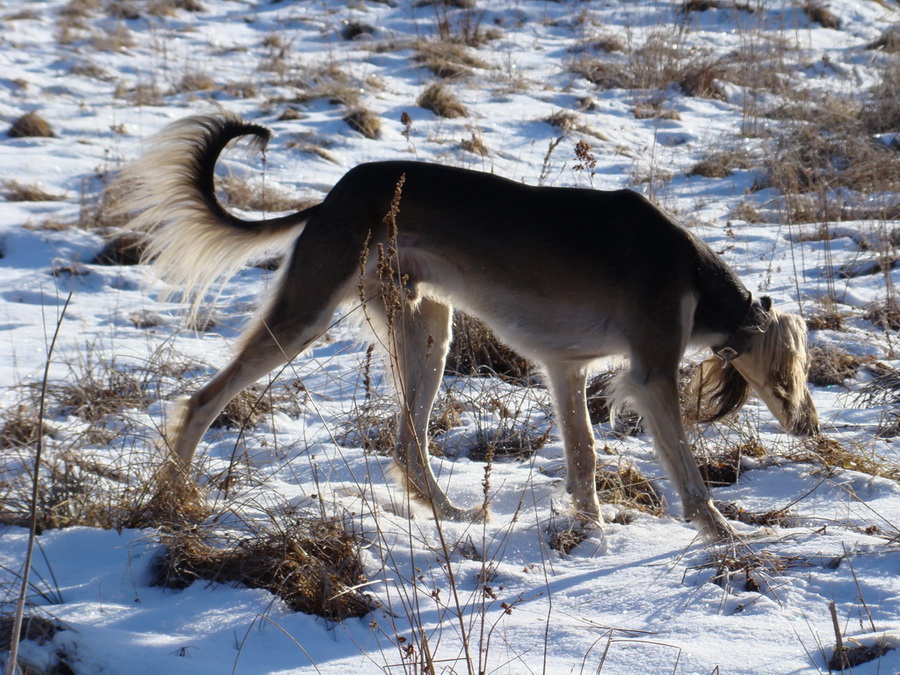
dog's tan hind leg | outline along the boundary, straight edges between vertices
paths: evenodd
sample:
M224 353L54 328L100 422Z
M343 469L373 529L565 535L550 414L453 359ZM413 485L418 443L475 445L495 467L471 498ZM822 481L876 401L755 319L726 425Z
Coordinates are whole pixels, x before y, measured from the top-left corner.
M587 375L584 364L545 364L546 372L554 399L565 448L567 464L567 491L571 494L576 516L587 524L602 524L603 519L600 513L595 481L596 461L593 432L588 413L585 395Z
M169 462L161 474L161 479L166 482L182 483L189 482L190 467L198 444L206 431L225 406L241 391L283 364L304 349L328 327L333 315L333 307L327 307L318 319L300 327L294 326L292 322L276 322L272 325L260 321L243 339L240 351L214 378L183 402L179 417L166 438L171 453Z
M464 509L455 505L438 482L433 472L429 458L428 425L431 411L440 386L451 333L452 307L424 297L413 305L405 304L388 325L381 303L375 300L367 309L379 339L387 351L394 385L400 400L397 443L394 452L394 459L412 496L420 497L432 506L437 517L465 521L484 517L483 508Z

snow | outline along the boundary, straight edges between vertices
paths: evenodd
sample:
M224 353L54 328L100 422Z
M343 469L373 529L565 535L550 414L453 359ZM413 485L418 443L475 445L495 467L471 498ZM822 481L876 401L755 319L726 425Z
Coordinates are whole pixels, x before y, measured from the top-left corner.
M408 2L203 0L204 11L118 20L101 7L63 33L64 0L0 1L0 117L6 125L33 109L52 124L55 138L0 138L0 180L38 186L65 200L0 204L0 423L42 379L51 335L61 320L61 336L51 359L50 385L65 385L85 372L160 370L147 387L154 400L108 421L104 440L76 441L86 424L66 410L50 411L45 451L53 458L73 451L124 474L132 487L148 479L158 458L153 445L167 402L189 392L227 362L241 325L272 278L257 267L241 271L215 300L216 328L201 333L183 325L178 301L161 302L142 268L92 265L104 233L88 227L49 228L48 223L78 223L117 169L141 154L142 140L181 116L225 107L275 130L266 160L233 154L225 161L232 171L303 198L320 198L351 166L370 160L411 158L485 170L532 184L636 189L650 195L711 245L754 292L767 293L785 310L809 313L832 292L844 313L886 298L900 271L829 280L828 271L873 260L860 241L884 242L896 223L856 221L835 224L828 243L800 235L817 227L779 224L778 194L770 188L754 195L764 222L748 223L732 215L758 177L757 169L740 169L724 180L685 175L710 149L735 148L756 156L765 148L759 135L739 133L746 124L776 125L776 119L747 119L746 108L765 93L726 83L724 101L687 97L674 85L662 93L662 107L678 117L641 119L632 110L660 93L634 89L600 89L567 69L600 37L616 36L628 47L660 35L673 50L728 60L737 49L766 49L784 39L787 86L859 96L877 81L877 64L894 56L864 49L900 17L892 2L853 0L829 4L842 29L814 25L792 0L759 3L756 12L718 9L682 16L675 1L482 1L472 16L482 30L497 29L500 37L471 52L490 65L448 85L471 113L468 118L442 119L414 104L433 76L413 61L415 40L435 35L438 17L459 18L461 10ZM631 464L651 479L670 507L663 517L637 513L624 525L616 505L603 504L607 524L565 555L548 548L551 531L567 525L563 451L545 390L448 377L444 386L462 405L462 423L436 439L446 452L431 461L454 500L469 507L484 499L485 465L465 456L472 439L507 423L552 432L545 448L527 461L495 461L489 480L492 519L486 524L435 523L425 508L408 505L384 457L336 444L365 404L365 346L345 321L279 375L274 386L293 391L294 402L239 438L237 430L208 431L198 462L205 477L236 469L238 479L229 495L205 485L220 528L272 527L292 513L325 509L359 533L370 595L381 605L365 617L337 623L295 612L265 590L199 582L179 591L149 585L150 567L162 548L157 531L79 527L46 530L39 536L28 597L36 612L66 626L45 643L23 642L20 659L34 666L51 666L60 654L76 673L323 673L416 671L397 643L419 646L425 634L438 672L779 673L825 672L835 638L828 606L833 600L846 644L900 641L900 485L894 480L842 469L829 470L806 456L801 441L781 433L768 411L753 400L734 421L704 427L693 440L699 451L753 440L768 450L732 486L715 488L714 497L757 513L788 509L791 520L731 552L705 546L679 517L677 497L654 458L649 436L620 436L606 423L595 428L602 461ZM896 468L900 461L898 441L873 434L889 406L865 406L855 394L867 376L863 370L855 382L811 389L827 436L851 450ZM325 99L296 101L330 67L344 72L344 85L383 120L381 139L367 140L343 123L344 108ZM898 368L897 339L855 314L844 331L814 330L809 339ZM0 588L4 615L11 610L24 560L27 530L7 525L0 530ZM29 477L31 451L0 446L0 492ZM255 95L175 91L185 74L210 74L218 84L253 84ZM747 590L740 576L716 581L716 561L729 554L762 560L751 572L760 590ZM852 670L867 675L900 672L900 649ZM576 130L551 150L562 131L543 121L556 111L577 109ZM597 160L592 173L574 170L574 144L583 137ZM372 36L347 42L339 31L353 21L372 27ZM100 47L100 38L125 27L132 39L115 50ZM477 133L491 153L479 156L458 147ZM153 105L136 104L135 87L158 89ZM141 313L159 315L159 326L139 329L131 319ZM372 364L376 397L384 390L382 365ZM301 150L305 142L324 148L335 161ZM403 136L402 111L413 120L410 138ZM497 401L515 413L513 423L498 413ZM631 49L604 57L627 64ZM280 119L287 107L297 109L300 119ZM872 140L896 145L894 132ZM264 68L282 56L278 74Z

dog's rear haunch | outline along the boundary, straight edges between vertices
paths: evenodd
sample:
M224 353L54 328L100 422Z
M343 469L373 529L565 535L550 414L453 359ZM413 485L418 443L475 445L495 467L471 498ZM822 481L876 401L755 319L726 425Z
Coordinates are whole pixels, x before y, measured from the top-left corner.
M628 402L645 418L661 459L682 500L685 515L712 541L732 534L732 528L714 506L684 433L678 388L679 363L689 344L711 347L714 355L701 366L693 386L705 397L710 420L737 410L753 390L787 431L797 434L817 434L817 414L806 383L808 360L805 325L799 317L774 310L768 297L755 298L711 249L636 192L528 186L489 174L421 162L395 161L361 164L347 173L320 204L288 216L260 221L243 220L226 211L214 195L214 166L221 152L231 140L245 135L264 148L271 132L228 113L182 119L158 134L147 154L125 171L133 190L126 207L139 214L131 226L149 234L148 254L161 276L180 289L202 292L266 249L279 246L289 251L269 299L242 337L236 358L186 401L167 437L172 456L161 479L185 482L197 445L212 421L238 392L303 351L327 329L339 304L355 300L387 350L400 401L399 430L394 458L413 494L431 504L436 516L458 519L483 518L482 508L463 509L454 504L435 479L428 458L427 422L440 384L450 336L452 306L483 319L511 347L542 366L553 397L567 456L567 485L577 516L587 523L602 523L595 486L594 438L584 399L589 365L604 355L627 354L631 366L618 380L614 394L619 405ZM401 283L402 293L385 290Z

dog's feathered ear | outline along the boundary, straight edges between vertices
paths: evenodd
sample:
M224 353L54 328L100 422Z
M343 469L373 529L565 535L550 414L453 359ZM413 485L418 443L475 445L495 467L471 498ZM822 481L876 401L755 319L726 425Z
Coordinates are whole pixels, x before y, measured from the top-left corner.
M717 420L737 410L744 405L750 394L750 385L731 363L724 362L717 356L703 362L698 366L690 386L691 406L696 412L698 422L709 422Z
M772 301L771 297L767 296L762 296L760 299L760 303L765 311L769 313L772 309Z

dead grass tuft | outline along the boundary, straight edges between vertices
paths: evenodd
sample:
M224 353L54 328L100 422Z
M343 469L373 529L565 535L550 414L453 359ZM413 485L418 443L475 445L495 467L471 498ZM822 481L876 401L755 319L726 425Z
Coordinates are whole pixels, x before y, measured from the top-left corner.
M190 12L202 12L206 11L202 3L197 0L151 0L148 5L147 10L149 15L160 17L174 16L178 10Z
M830 307L825 307L820 311L814 314L807 316L805 320L808 330L812 331L817 330L824 330L841 331L846 330L845 315L832 306Z
M489 64L483 60L471 54L465 44L444 40L421 40L416 43L414 60L426 68L439 78L459 78L471 75L473 69L485 70L489 68Z
M871 304L862 317L871 322L877 327L886 331L895 331L900 330L900 302L890 299L883 302Z
M165 98L162 91L155 82L138 82L134 86L129 88L123 83L118 86L115 93L116 98L128 101L137 106L153 106L160 105L164 102Z
M844 385L847 380L853 379L860 368L866 363L867 359L853 355L838 347L831 345L823 345L810 348L811 363L807 381L815 385L824 386Z
M256 427L276 409L271 391L266 391L255 385L242 391L227 404L211 425L212 428L247 429Z
M687 172L687 176L698 176L712 178L724 178L729 176L736 170L744 170L752 168L754 164L753 158L747 155L745 151L736 148L731 150L722 149L711 152Z
M470 138L465 138L460 141L460 148L465 151L484 157L490 155L490 151L483 138L479 133L472 131Z
M136 265L141 263L146 241L145 237L139 233L127 232L115 236L107 240L101 251L88 264L103 265Z
M58 620L34 614L30 614L24 617L19 640L31 640L39 645L47 644L59 632L68 630L67 626ZM0 652L6 652L10 650L11 637L14 624L12 616L2 615L0 619ZM32 670L28 669L22 673L36 673L45 671ZM58 670L53 673L74 672L74 670L64 671Z
M86 184L83 190L81 200L81 207L76 225L82 229L106 231L114 231L124 227L131 218L132 214L121 211L120 206L129 188L123 182L113 181L105 184L97 195L91 194ZM101 176L102 181L108 180L106 176Z
M48 398L59 407L60 414L77 416L89 422L102 422L110 416L129 408L146 409L152 401L149 391L156 386L155 374L149 370L123 366L114 360L97 359L96 355L88 351L84 363L69 365L70 373L66 379L51 383L48 387Z
M758 10L748 3L744 3L733 0L685 0L679 8L679 12L685 16L693 12L702 12L717 9L729 9L754 13Z
M0 449L31 448L37 443L41 430L40 421L37 414L37 408L30 404L20 403L10 409L0 412L0 419L3 423L0 427Z
M39 476L36 529L38 533L48 530L80 526L120 530L124 528L157 526L167 521L161 519L159 510L152 506L149 484L137 481L107 458L94 457L84 452L83 446L75 449L50 452L42 461ZM20 478L2 483L0 524L28 527L30 522L31 496L30 472L25 471ZM98 439L85 432L83 439L76 439L77 443L110 443L112 438ZM17 448L21 456L31 455L34 439L27 439L32 445ZM183 513L186 508L184 500L179 500L177 508ZM30 457L25 462L32 463Z
M716 506L725 517L754 527L792 527L797 524L794 516L787 509L775 509L763 512L752 512L733 502L715 502Z
M881 363L874 363L871 369L875 376L858 390L855 400L854 405L862 407L872 407L900 403L900 370L891 368Z
M358 545L354 537L337 521L320 519L296 519L278 532L259 532L250 537L233 542L211 532L185 531L164 535L165 550L154 563L152 585L178 589L187 587L197 580L226 584L240 584L248 587L265 589L282 599L291 610L312 614L334 621L364 616L376 607L375 599L357 589L368 582L357 552Z
M561 528L554 526L549 527L547 532L549 536L548 541L548 546L562 555L567 555L588 537L587 532L582 528L578 528L568 525Z
M224 202L230 207L246 211L269 212L281 212L299 210L300 206L297 199L283 190L268 184L231 174L217 179L216 186Z
M192 71L184 74L181 79L175 86L172 93L176 94L198 92L215 90L219 88L217 81L211 76L205 73L198 71Z
M71 675L77 672L76 667L80 659L66 652L66 647L64 643L51 644L38 652L22 650L18 655L18 665L10 671L24 675ZM72 629L57 619L36 614L32 609L23 616L19 640L32 642L42 646L52 642L56 634ZM11 639L15 624L14 615L5 613L0 616L0 653L5 653L8 658L11 647Z
M91 45L94 50L102 52L122 52L136 45L136 41L130 29L125 25L120 23L112 30L106 30L95 32L91 38Z
M753 441L722 449L702 462L698 462L701 475L709 487L720 487L736 484L743 470L742 459L746 457L758 459L764 457L767 453L764 447L757 442Z
M55 135L49 123L34 110L20 117L14 121L7 133L9 137L17 138L22 137L54 137Z
M803 12L809 19L812 23L816 23L828 29L839 30L841 24L839 19L830 11L824 6L815 0L808 0L801 8Z
M379 116L368 109L362 108L358 108L351 111L343 117L343 121L355 131L370 139L376 139L380 136L381 130L381 121Z
M618 410L613 418L611 406L613 390L616 377L622 372L618 369L611 369L595 376L589 381L586 391L587 403L591 424L614 423L618 432L631 435L643 432L643 426L640 416L628 409Z
M845 121L839 128L829 129L815 123L778 125L772 149L766 156L767 179L756 187L774 187L781 191L785 200L785 220L790 223L817 222L833 222L866 218L888 219L900 209L898 199L883 199L873 207L870 195L885 195L900 191L900 154L872 140L857 120ZM819 118L819 123L829 125L829 121Z
M453 339L450 346L445 367L445 374L466 376L471 375L496 376L523 383L528 381L533 370L532 364L498 340L491 330L481 321L461 312L455 312L453 320Z
M879 659L885 654L896 648L885 638L877 639L872 645L858 644L852 647L843 646L839 649L833 649L833 653L826 663L830 671L843 673L848 671L852 672L854 668Z
M491 462L497 459L512 459L522 461L528 460L544 446L549 438L550 432L549 428L542 430L534 425L526 422L524 423L511 416L509 423L491 431L479 429L476 439L475 444L468 449L468 456L472 461Z
M592 136L601 140L608 140L604 135L579 122L579 117L578 113L568 110L560 109L542 120L548 124L560 130L565 134L576 132Z
M430 110L440 117L449 118L454 118L467 117L468 113L463 104L457 99L446 85L442 82L438 82L429 86L419 97L417 101L417 105L423 108Z
M893 25L883 31L880 37L867 46L868 49L879 50L889 54L893 54L900 53L900 30L897 25Z
M873 476L886 478L900 482L900 465L884 463L870 453L864 455L846 448L839 442L821 434L818 436L804 440L793 458L797 461L804 461L821 465L826 471L831 472L837 470L849 470Z
M662 516L665 512L665 506L661 497L650 481L631 465L621 464L613 469L606 467L599 467L594 478L599 500L603 503L610 503L636 510L656 516Z
M46 191L43 188L36 184L27 185L13 179L0 179L0 192L5 200L12 202L33 202L56 201L65 201L66 197L62 195L53 194Z
M727 548L694 569L713 569L714 573L711 581L726 590L731 591L762 593L768 591L773 585L770 581L793 567L804 566L804 562L796 558L775 555L766 551L758 551L748 548L737 550Z

